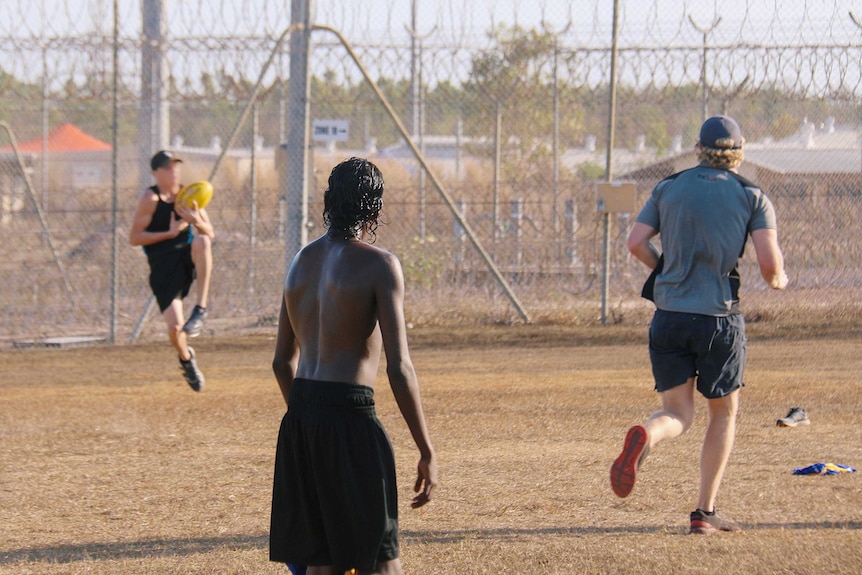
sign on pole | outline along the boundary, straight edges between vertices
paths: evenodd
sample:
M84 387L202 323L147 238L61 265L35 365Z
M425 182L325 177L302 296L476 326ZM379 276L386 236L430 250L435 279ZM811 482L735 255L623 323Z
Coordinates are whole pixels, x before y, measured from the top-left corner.
M603 226L603 259L602 282L602 297L601 320L603 326L607 324L607 309L609 294L610 240L610 217L612 213L630 213L635 211L637 198L635 182L614 182L596 183L596 210L602 214Z
M634 212L636 207L636 186L634 182L612 182L608 183L596 183L596 209L600 212L609 213Z
M314 120L312 128L312 137L314 141L329 142L343 142L348 140L349 134L348 120Z

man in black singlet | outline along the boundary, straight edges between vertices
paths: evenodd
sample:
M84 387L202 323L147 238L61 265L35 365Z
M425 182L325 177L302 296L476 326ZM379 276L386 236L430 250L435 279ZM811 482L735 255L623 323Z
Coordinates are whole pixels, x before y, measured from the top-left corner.
M200 391L204 385L204 378L197 365L194 351L187 343L187 337L195 337L201 333L204 324L212 265L212 243L214 229L204 209L199 209L196 204L190 208L174 204L181 187L181 160L168 151L158 151L151 160L151 170L156 183L140 195L129 238L130 245L142 246L147 256L150 267L149 283L167 325L169 337L177 351L184 377L193 390ZM197 304L185 325L182 299L187 296L194 279L197 279Z

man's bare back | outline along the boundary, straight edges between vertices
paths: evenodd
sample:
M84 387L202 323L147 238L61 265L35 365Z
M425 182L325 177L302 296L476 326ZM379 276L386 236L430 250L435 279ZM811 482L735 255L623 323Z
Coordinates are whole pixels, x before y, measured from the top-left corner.
M285 283L282 314L279 325L279 339L285 343L276 347L276 362L290 363L291 379L297 377L312 380L351 383L374 387L377 377L381 350L385 351L390 382L397 398L401 387L413 388L417 387L415 371L409 356L403 310L404 290L403 274L398 259L390 253L358 239L350 240L336 239L327 235L317 239L299 252L290 266ZM290 386L281 385L287 402Z
M377 375L382 342L377 313L377 300L386 301L392 299L395 278L400 272L391 254L361 241L334 239L324 236L310 244L296 257L287 276L284 295L288 313L301 351L296 377L307 379L362 384L373 388Z

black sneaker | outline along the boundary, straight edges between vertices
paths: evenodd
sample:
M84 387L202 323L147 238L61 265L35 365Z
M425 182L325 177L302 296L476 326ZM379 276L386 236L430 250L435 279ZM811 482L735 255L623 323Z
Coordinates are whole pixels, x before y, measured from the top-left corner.
M737 525L719 516L714 509L712 513L708 513L701 509L697 509L690 514L690 534L711 534L717 531L734 532L742 530Z
M189 385L194 391L199 392L204 387L205 381L204 376L197 366L195 353L193 348L189 347L190 358L188 361L180 359L181 368L185 379Z
M776 420L776 425L782 427L795 427L798 425L809 425L810 421L806 411L800 407L793 407L788 413L786 417Z
M199 306L196 305L190 317L183 327L183 331L190 337L198 337L202 331L207 314L207 310Z

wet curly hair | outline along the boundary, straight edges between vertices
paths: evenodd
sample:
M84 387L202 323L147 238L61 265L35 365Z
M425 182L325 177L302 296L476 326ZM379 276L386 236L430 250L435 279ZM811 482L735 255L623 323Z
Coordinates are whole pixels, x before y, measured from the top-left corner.
M371 244L376 238L376 230L379 224L379 217L383 205L382 196L384 189L384 182L380 170L372 163L365 159L354 157L340 163L333 168L328 180L328 187L324 194L323 220L328 229L327 236L337 239L357 239L363 230L371 236Z

